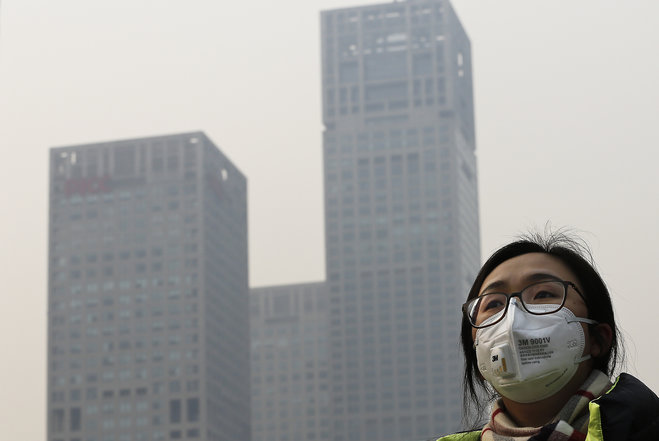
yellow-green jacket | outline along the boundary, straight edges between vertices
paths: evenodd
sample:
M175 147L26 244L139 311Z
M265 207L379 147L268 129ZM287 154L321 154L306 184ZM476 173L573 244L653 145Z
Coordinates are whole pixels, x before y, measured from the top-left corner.
M593 400L589 404L590 416L586 441L654 441L659 440L659 399L655 393L633 376L623 373L616 380L613 387L603 395ZM436 441L479 441L481 430L468 432L458 433L441 437ZM546 434L537 434L528 441L544 441Z

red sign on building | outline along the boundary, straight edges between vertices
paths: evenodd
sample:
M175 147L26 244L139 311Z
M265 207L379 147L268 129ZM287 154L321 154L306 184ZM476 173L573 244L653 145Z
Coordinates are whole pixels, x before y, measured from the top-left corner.
M111 182L108 176L102 177L73 178L66 181L65 186L65 190L66 196L105 193L111 192Z

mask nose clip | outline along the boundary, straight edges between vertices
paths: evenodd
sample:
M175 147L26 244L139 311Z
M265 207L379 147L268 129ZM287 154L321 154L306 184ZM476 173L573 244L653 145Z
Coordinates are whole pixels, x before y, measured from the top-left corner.
M509 309L513 306L518 309L523 309L520 299L516 296L511 298L510 298L508 307Z

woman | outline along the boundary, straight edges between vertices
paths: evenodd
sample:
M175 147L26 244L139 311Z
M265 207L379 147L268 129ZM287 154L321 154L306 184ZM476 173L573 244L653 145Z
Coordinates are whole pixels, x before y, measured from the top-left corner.
M489 421L482 429L443 437L439 441L467 440L500 441L506 440L559 441L585 440L594 441L659 440L659 398L636 378L624 373L611 381L610 377L619 355L619 339L609 293L602 279L591 263L585 247L560 233L547 237L526 237L503 247L494 253L481 268L463 306L462 345L465 356L465 404L473 403L480 414L484 407L482 396L497 397Z

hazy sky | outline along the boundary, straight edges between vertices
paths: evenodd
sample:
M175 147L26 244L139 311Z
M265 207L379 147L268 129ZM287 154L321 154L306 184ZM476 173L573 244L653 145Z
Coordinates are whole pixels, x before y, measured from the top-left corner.
M250 279L252 286L319 280L324 278L321 148L319 10L376 2L339 0L222 1L214 0L3 0L0 12L0 147L2 152L0 269L2 276L0 347L1 414L4 422L0 441L45 439L47 218L48 147L203 129L249 179ZM556 226L570 226L580 230L592 246L598 266L612 291L619 321L627 339L628 370L659 391L658 357L655 340L659 301L656 285L659 251L658 117L659 113L659 3L655 0L580 0L528 1L454 0L454 5L472 41L483 257L516 234L549 221Z

